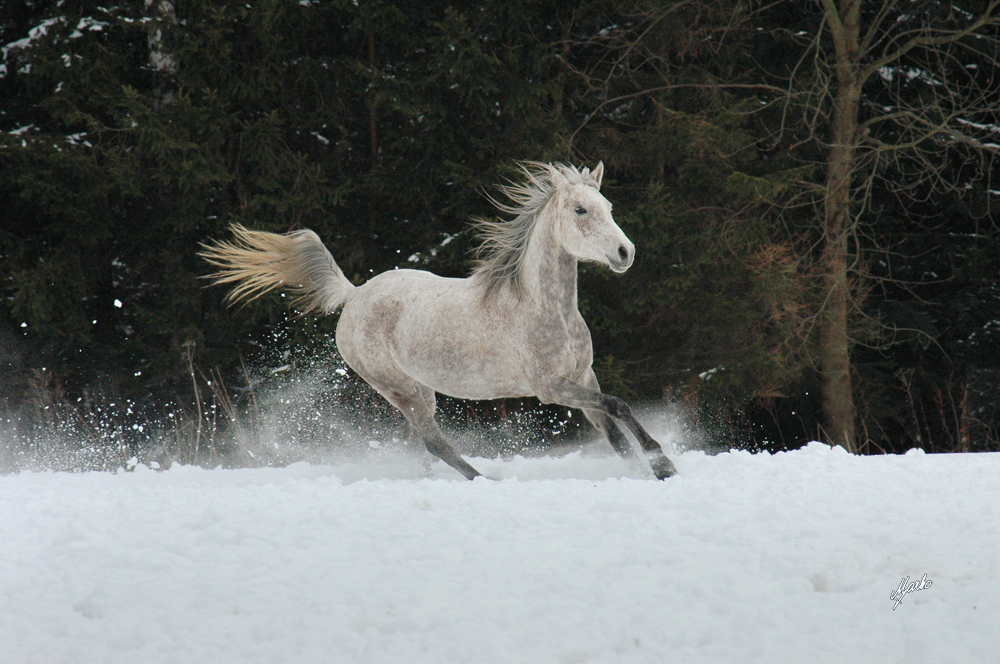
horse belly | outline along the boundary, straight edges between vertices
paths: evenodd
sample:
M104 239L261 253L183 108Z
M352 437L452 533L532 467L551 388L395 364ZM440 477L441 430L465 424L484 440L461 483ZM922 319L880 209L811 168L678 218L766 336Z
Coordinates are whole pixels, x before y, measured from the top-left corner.
M401 333L397 341L397 360L402 368L421 383L440 393L456 398L471 399L487 399L529 396L532 392L523 370L520 355L510 342L497 333L497 327L485 324L474 326L462 326L458 329L448 325L428 333L412 329L407 333L402 327L396 332Z
M465 280L445 279L421 272L400 270L382 274L357 289L342 311L337 333L338 347L346 362L368 381L374 380L382 386L413 380L440 393L457 398L478 399L529 396L533 393L524 371L519 349L512 339L517 335L501 314L484 313L475 295L468 292Z
M492 380L482 376L471 375L465 376L438 376L430 375L422 378L421 382L441 394L455 398L475 400L480 400L523 397L532 395L532 390L525 382L514 380Z

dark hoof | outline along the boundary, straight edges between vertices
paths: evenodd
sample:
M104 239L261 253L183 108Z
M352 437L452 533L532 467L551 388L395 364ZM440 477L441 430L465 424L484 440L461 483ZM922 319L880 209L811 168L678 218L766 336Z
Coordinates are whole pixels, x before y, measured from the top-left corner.
M675 466L666 456L661 455L650 460L650 463L655 476L659 480L663 480L672 476L677 473Z
M463 460L459 458L453 466L457 470L464 475L470 481L483 476L477 470Z

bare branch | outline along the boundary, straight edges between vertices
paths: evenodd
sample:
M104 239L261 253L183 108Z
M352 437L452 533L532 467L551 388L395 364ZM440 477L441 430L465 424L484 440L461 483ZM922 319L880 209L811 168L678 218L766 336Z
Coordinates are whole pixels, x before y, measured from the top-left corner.
M862 40L859 50L861 54L867 53L880 33L882 25L898 4L898 0L890 0L892 1L883 2L878 13L871 23L865 36Z
M966 37L984 28L1000 25L1000 17L996 13L1000 4L1000 0L991 0L990 4L979 18L960 30L934 30L927 28L917 31L917 36L913 37L890 53L886 53L863 69L859 75L859 80L863 83L882 68L900 60L906 54L919 47L934 47L957 43ZM895 41L894 39L887 47ZM827 2L832 0L823 0Z

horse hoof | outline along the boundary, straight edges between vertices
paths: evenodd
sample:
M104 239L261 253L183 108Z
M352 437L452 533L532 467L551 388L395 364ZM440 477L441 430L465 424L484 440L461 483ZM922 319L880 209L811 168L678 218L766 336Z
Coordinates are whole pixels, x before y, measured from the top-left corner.
M677 473L675 466L667 457L661 455L651 460L650 463L655 476L659 480L663 480L672 476Z

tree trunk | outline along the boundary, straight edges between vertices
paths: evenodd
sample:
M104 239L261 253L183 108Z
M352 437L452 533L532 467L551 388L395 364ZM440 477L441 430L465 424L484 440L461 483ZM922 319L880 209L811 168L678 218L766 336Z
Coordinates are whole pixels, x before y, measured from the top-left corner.
M823 385L823 408L826 425L827 443L841 445L850 452L856 452L855 431L855 409L853 401L848 326L849 285L848 281L849 241L854 229L851 213L852 175L854 171L860 97L859 50L859 3L855 0L842 0L839 10L828 0L823 2L836 51L835 82L833 120L827 166L824 219L824 247L822 261L826 301L821 317L820 363Z

